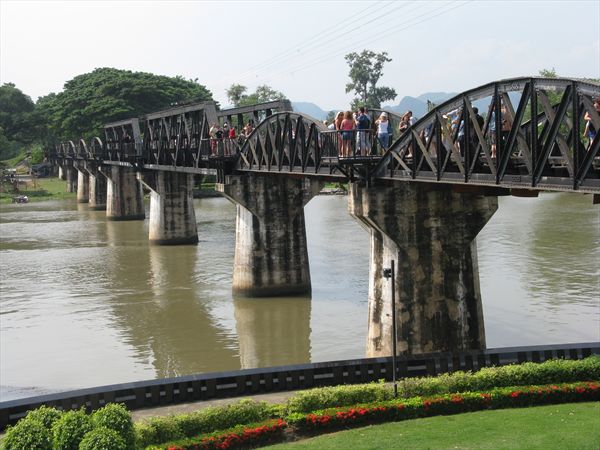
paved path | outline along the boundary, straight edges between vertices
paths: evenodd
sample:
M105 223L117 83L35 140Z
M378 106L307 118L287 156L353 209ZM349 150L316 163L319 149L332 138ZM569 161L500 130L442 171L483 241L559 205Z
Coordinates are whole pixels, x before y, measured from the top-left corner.
M140 409L131 411L132 419L136 422L153 417L190 413L210 406L217 406L235 403L242 399L249 398L256 401L263 401L274 404L283 403L290 397L294 395L298 391L287 391L283 392L279 392L249 396L236 397L230 398L209 400L159 407L144 409Z

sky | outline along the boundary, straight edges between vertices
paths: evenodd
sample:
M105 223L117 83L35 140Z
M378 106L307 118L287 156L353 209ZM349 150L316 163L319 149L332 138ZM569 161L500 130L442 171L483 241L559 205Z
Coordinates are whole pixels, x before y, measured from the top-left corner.
M478 0L414 1L226 1L54 1L0 0L0 83L12 83L33 99L62 90L64 82L101 66L195 79L210 90L223 107L229 105L225 91L234 83L245 85L251 93L257 86L266 84L283 93L291 100L315 103L325 110L347 108L354 95L345 91L349 69L344 55L368 49L377 53L386 52L392 61L385 64L379 85L393 87L399 96L385 105L397 105L405 95L416 96L428 92L460 92L503 78L537 75L540 69L555 69L560 76L600 78L600 0L580 1L482 1Z

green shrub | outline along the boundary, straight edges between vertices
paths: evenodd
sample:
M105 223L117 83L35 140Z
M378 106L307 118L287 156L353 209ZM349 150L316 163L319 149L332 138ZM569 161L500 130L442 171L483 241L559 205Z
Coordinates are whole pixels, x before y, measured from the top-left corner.
M400 395L404 397L425 396L459 392L484 390L496 387L530 385L596 380L600 379L600 357L595 355L581 360L567 360L563 359L551 360L540 363L530 363L484 368L475 373L458 371L433 377L418 377L401 379L398 384ZM371 383L362 385L342 386L318 388L300 392L288 399L285 409L286 416L296 413L306 413L325 408L358 404L389 399L393 396L391 386L380 383Z
M57 409L52 407L48 407L44 405L36 409L29 412L26 417L29 420L36 420L42 423L43 426L49 430L51 429L54 424L63 414L63 412Z
M91 419L94 427L104 427L113 430L119 434L123 439L128 448L134 447L135 441L135 435L132 418L130 414L124 405L121 404L111 403L96 411L92 414Z
M77 450L83 436L93 428L90 416L87 415L83 409L76 411L69 411L63 414L61 418L56 421L53 427L53 444L55 449L62 450Z
M155 444L160 444L164 442L180 440L186 437L179 428L173 417L157 417L149 419L146 423L135 424L136 440L136 447L143 448Z
M141 424L136 424L136 441L139 446L143 447L181 439L183 438L225 429L241 424L246 424L261 421L272 417L274 409L265 402L259 402L246 399L229 405L216 407L209 407L190 414L178 415L169 417L155 418Z
M132 446L128 446L125 441L116 430L101 426L86 433L79 446L79 450L127 450L133 448Z
M286 404L286 414L290 414L296 412L308 412L320 409L332 407L350 405L391 399L393 395L391 388L382 382L359 385L349 385L311 389L306 391L302 391L289 398Z
M542 363L534 363L530 362L512 365L483 368L474 373L461 371L448 374L443 374L436 377L412 378L407 378L400 381L399 385L403 396L408 397L419 395L430 395L457 392L485 390L496 387L540 384L559 383L600 379L600 357L595 355L581 360L571 360L559 359L546 361Z
M51 434L49 430L38 420L33 420L26 418L19 421L15 426L7 428L4 438L0 444L0 448L7 450L26 450L37 449L41 450L52 449Z

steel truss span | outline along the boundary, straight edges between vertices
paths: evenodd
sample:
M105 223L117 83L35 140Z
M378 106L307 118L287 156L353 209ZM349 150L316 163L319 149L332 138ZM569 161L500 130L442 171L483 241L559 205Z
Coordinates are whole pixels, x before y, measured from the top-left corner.
M600 98L600 83L571 79L517 78L490 83L459 95L436 107L399 137L380 161L375 176L383 179L406 180L460 184L483 185L540 190L600 192L599 134L590 142L583 136L587 121L598 130L600 126L600 113L594 106L594 101ZM484 109L485 118L476 114L476 105Z
M382 110L370 110L371 128L344 133L328 129L319 121L306 115L289 111L291 104L286 100L219 111L209 102L185 105L106 125L103 138L94 138L88 142L78 139L59 144L48 155L59 162L83 159L101 164L126 165L141 170L167 170L192 173L214 173L222 181L225 175L243 172L274 172L351 181L362 180L369 184L379 180L414 181L515 189L570 191L600 194L600 139L597 133L593 139L584 133L587 128L600 129L600 95L600 83L584 80L557 78L514 78L490 83L465 92L439 105L401 133L398 127L401 116L387 111L393 139L382 141L374 125ZM213 123L237 123L238 128L248 120L260 122L249 136L218 139L210 138L209 129Z

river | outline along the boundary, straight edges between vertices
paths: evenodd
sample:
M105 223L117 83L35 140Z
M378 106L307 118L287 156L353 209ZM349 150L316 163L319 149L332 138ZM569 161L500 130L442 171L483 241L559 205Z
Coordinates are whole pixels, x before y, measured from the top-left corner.
M107 221L104 214L70 200L0 206L0 401L62 390L204 372L364 357L367 322L369 236L347 212L347 196L317 196L305 208L313 293L311 298L244 299L232 297L231 284L235 234L235 206L222 198L195 199L199 238L198 246L149 246L147 221L123 222ZM536 198L500 197L498 211L477 238L487 346L494 347L600 341L600 205L593 205L590 195L546 193Z

